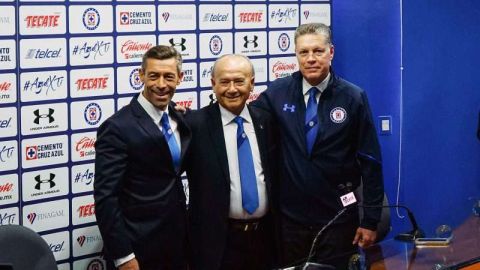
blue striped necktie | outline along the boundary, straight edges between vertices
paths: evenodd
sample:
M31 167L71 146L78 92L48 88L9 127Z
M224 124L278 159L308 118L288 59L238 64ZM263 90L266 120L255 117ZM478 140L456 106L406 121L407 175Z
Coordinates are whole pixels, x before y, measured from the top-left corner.
M317 114L317 110L318 106L316 98L316 94L318 90L316 87L312 87L308 92L309 96L307 104L306 112L305 117L305 129L306 135L307 151L310 156L317 134L319 126Z
M238 158L240 177L241 187L242 201L242 205L246 212L252 215L259 206L259 201L258 194L255 171L254 166L251 148L247 137L243 127L243 117L238 116L233 120L238 124L237 133L237 140Z
M173 131L170 126L167 113L163 113L160 123L162 127L162 132L167 143L169 147L175 169L178 170L179 168L181 154L180 153L180 149L174 135Z

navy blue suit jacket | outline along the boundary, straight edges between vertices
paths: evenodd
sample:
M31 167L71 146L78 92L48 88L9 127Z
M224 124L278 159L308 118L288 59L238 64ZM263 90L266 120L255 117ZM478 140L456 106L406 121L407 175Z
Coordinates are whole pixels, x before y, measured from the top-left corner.
M168 145L159 128L155 125L150 117L137 101L138 95L132 98L131 103L120 110L102 124L97 131L94 192L97 222L104 242L104 251L107 259L117 259L125 256L133 252L141 265L157 265L157 267L147 269L163 269L163 263L178 265L185 262L186 222L186 212L185 197L179 172L175 171ZM191 138L191 134L183 119L183 115L173 109L174 103L170 103L169 108L169 115L177 121L181 140L181 153L183 159Z
M280 171L280 189L279 200L281 213L302 224L322 225L329 221L342 207L339 197L346 192L339 189L339 185L351 183L353 191L363 180L364 204L381 205L383 200L383 181L380 149L366 94L362 89L336 76L333 72L327 87L321 95L318 106L319 130L310 156L306 151L305 116L306 107L302 90L302 76L300 72L295 72L291 76L275 80L259 97L252 105L263 108L271 112L279 126L280 148L282 152ZM380 217L381 209L366 209L361 226L370 229L375 229ZM355 210L353 215L346 215L338 222L348 222L357 217Z

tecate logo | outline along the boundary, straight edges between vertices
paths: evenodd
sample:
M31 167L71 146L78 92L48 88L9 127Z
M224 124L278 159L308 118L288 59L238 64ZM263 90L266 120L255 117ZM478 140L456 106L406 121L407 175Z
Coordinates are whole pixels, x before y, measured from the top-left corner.
M263 12L261 11L257 12L240 12L239 16L240 22L241 23L261 22L262 22L263 18Z
M83 205L78 207L77 211L79 215L79 218L85 217L89 217L95 215L95 206L92 202L92 204Z
M59 21L60 15L30 15L25 18L26 23L27 23L26 27L29 28L51 28L58 27L59 25Z
M77 85L77 89L78 91L91 90L97 90L106 89L109 77L95 77L93 78L82 78L78 79L75 83Z

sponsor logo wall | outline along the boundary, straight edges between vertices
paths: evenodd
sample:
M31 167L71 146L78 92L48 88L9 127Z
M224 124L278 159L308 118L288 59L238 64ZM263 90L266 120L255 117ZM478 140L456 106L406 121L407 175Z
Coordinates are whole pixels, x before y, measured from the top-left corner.
M254 101L275 79L287 76L299 69L294 54L294 30L300 23L319 22L330 24L331 4L328 0L307 1L271 0L264 1L246 0L229 1L207 0L184 0L171 3L165 0L93 0L89 1L75 0L0 0L0 225L19 224L35 230L46 240L61 269L97 270L106 269L105 261L101 257L102 239L96 224L93 191L96 130L107 118L128 104L144 88L139 76L139 69L143 53L155 44L173 45L182 55L184 76L173 99L178 104L195 110L216 101L210 83L213 63L217 57L230 53L244 54L252 60L256 72L255 88L248 101Z

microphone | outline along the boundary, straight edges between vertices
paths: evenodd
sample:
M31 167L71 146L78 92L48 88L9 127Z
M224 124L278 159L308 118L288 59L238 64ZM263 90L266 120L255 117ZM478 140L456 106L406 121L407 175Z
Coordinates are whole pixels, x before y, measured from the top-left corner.
M412 230L407 232L399 234L394 237L395 240L411 242L418 238L426 237L425 236L425 234L423 230L419 227L413 214L411 210L407 207L403 205L376 205L372 206L366 205L358 205L359 207L366 208L397 208L404 209L407 213L408 218L412 226Z

